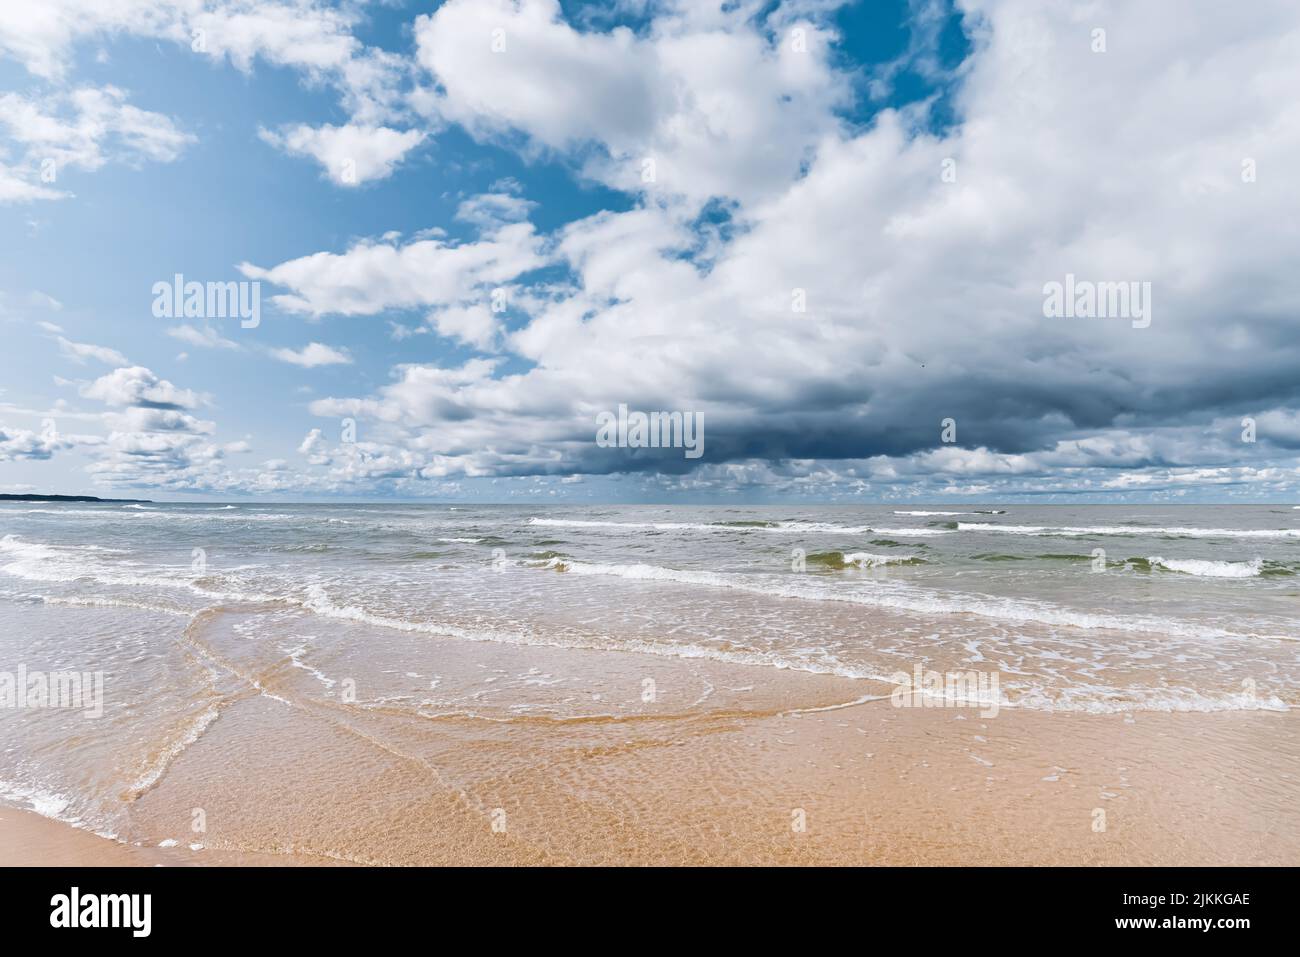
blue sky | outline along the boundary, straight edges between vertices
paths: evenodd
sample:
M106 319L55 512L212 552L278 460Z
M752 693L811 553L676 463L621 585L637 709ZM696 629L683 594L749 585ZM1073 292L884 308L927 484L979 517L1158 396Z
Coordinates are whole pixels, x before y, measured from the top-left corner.
M1100 3L1088 16L1009 2L555 4L546 0L329 4L312 0L126 0L113 6L53 0L44 17L0 15L0 325L0 489L182 499L272 498L678 501L1285 500L1294 497L1300 441L1296 368L1295 192L1281 174L1297 149L1295 11L1271 3L1249 28L1206 5L1175 27L1155 13ZM154 317L152 286L179 273L192 282L260 282L261 322ZM706 452L598 446L595 416L623 405L702 417ZM1043 315L1043 286L1068 274L1099 283L1150 283L1153 321Z

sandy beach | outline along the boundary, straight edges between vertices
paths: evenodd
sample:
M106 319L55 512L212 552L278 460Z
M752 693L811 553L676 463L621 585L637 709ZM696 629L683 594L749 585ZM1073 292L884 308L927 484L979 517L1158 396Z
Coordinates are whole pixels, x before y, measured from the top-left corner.
M202 864L1299 864L1300 692L1291 514L1263 508L1211 511L989 511L965 527L951 516L853 508L803 511L674 509L537 510L495 506L472 510L382 506L106 506L67 512L9 510L0 558L0 687L29 689L0 710L1 863ZM80 676L81 699L56 698L51 673ZM1117 557L1096 573L1087 541L1106 540ZM1223 553L1261 556L1231 565L1251 574L1221 576ZM934 675L937 686L900 697L903 683ZM201 569L183 560L197 547L210 557Z
M370 742L351 735L355 754L315 730L331 759L316 768L285 759L290 740L308 728L269 739L237 766L211 758L252 714L227 714L136 809L145 831L188 816L200 781L205 780L210 814L205 850L133 847L18 810L0 812L0 864L490 864L1251 865L1300 863L1300 812L1291 800L1300 770L1300 737L1292 714L1047 716L1004 711L991 720L962 709L900 709L879 701L828 711L755 717L731 710L662 721L536 725L508 730L452 724L428 735L450 749L489 757L474 774L463 761L439 770L378 731Z

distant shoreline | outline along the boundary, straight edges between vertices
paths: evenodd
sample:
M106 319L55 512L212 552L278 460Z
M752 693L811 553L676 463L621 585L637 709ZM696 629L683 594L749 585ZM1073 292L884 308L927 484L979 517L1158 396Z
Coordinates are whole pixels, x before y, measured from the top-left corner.
M43 502L47 503L56 502L83 503L122 503L153 504L152 500L132 499L101 498L92 496L55 495L37 494L0 494L0 501L17 502Z

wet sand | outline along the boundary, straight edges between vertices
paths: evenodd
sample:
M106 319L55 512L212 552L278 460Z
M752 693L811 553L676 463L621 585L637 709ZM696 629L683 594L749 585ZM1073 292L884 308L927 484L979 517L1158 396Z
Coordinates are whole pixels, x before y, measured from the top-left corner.
M317 722L286 721L263 697L232 708L131 811L138 828L156 833L189 817L196 799L205 801L209 828L204 851L131 847L25 812L0 809L0 863L7 864L694 864L1294 865L1300 862L1300 813L1293 800L1300 766L1300 731L1292 714L1242 713L1218 714L1054 715L1004 710L991 719L960 708L900 709L884 700L819 712L754 715L727 709L684 717L611 722L426 722L417 748L407 732L378 721L334 738ZM224 761L224 748L246 743L240 727L251 722L265 736L269 720L281 730L235 762ZM302 761L307 746L320 760L313 768Z

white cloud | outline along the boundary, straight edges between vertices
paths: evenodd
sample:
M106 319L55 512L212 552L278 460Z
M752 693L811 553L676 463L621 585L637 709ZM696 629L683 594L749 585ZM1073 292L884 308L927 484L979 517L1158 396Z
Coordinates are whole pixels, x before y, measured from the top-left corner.
M350 32L359 19L355 6L338 7L312 0L73 0L44 0L23 9L7 4L0 12L0 52L20 61L31 73L49 79L60 79L68 71L74 45L80 41L126 34L176 42L199 55L228 60L247 73L259 57L271 64L290 67L318 76L347 68L355 59L363 59L367 52Z
M327 365L342 364L351 364L353 360L346 350L340 350L317 342L313 342L299 350L280 348L270 350L270 354L276 359L306 368L314 368Z
M51 431L37 432L0 426L0 461L9 461L21 459L38 460L49 459L58 450L70 447L77 443L70 438Z
M188 324L169 327L166 331L167 335L199 348L207 348L237 350L241 348L239 344L222 336L210 326L200 327Z
M606 32L577 30L564 21L557 0L452 0L415 23L417 58L435 84L417 100L427 112L462 125L482 138L520 130L539 148L566 151L597 143L603 152L587 161L586 172L618 188L701 199L719 195L752 201L788 185L820 139L839 127L833 109L847 102L849 83L829 66L830 34L811 22L773 15L770 32L760 28L752 5L729 8L681 6L658 18L647 32L635 34L625 26ZM654 160L653 182L646 182L646 159ZM792 31L802 29L802 50Z
M738 197L733 238L699 227L690 206L655 201L571 223L545 249L572 274L562 285L520 288L512 299L529 322L502 342L529 367L499 378L492 368L398 366L395 383L364 397L319 399L312 411L370 418L388 446L423 455L427 475L656 469L672 462L603 452L592 441L594 413L618 406L702 411L711 426L706 462L725 464L748 456L779 463L773 482L830 474L842 482L918 481L962 475L967 491L1069 471L1139 469L1164 481L1222 455L1253 458L1269 451L1142 436L1174 425L1194 429L1235 409L1291 408L1300 349L1294 330L1300 291L1289 257L1300 198L1284 173L1242 181L1242 158L1255 157L1261 170L1288 170L1300 160L1300 44L1300 13L1283 2L1263 4L1252 24L1209 4L1174 23L1153 8L1105 4L1111 51L1091 53L1089 24L1064 10L1009 0L969 0L966 13L979 32L952 101L959 122L945 133L931 133L924 107L883 111L865 128L849 131L830 121L781 127L784 107L760 95L762 116L746 127L782 144L774 163L751 165L756 142L728 128L751 104L709 100L711 57L673 59L682 48L744 58L727 44L757 51L754 88L764 91L766 58L783 56L742 26L713 24L702 41L689 14L638 34L580 34L560 22L555 4L541 2L466 4L453 0L416 27L422 60L442 84L438 109L484 136L508 128L577 157L588 140L629 156L677 122L693 131L694 104L723 125L714 150L696 154L674 139L664 153L697 173L687 193ZM277 268L308 311L371 312L435 298L409 290L429 275L392 246L381 255L320 253ZM1102 281L1151 281L1154 291L1153 325L1137 330L1126 321L1046 319L1042 286L1069 273ZM431 317L440 332L487 343L487 325L467 326L468 309ZM805 170L782 151L789 141L816 146ZM956 418L959 449L940 444L940 421ZM367 276L328 288L320 278L338 269ZM506 27L506 53L490 52L490 24ZM743 91L745 84L722 70L718 87ZM466 270L440 288L473 287ZM447 306L484 305L461 292ZM807 81L828 97L837 84ZM1251 77L1244 89L1222 77ZM941 176L954 159L955 183ZM1250 476L1272 475L1263 461Z
M109 413L106 417L106 421L114 431L125 432L178 432L200 434L215 432L215 423L201 420L179 410L139 407L131 407L120 413Z
M58 79L66 72L73 43L78 37L126 31L157 35L171 33L174 39L182 39L176 19L179 5L151 0L107 0L101 3L86 3L81 0L46 0L38 4L0 4L0 52L21 62L32 74L49 79Z
M280 286L279 307L309 317L417 311L442 337L514 356L454 365L399 363L386 386L314 401L316 415L363 417L367 442L342 446L308 435L302 454L332 482L380 482L442 477L680 469L682 464L594 447L594 413L618 407L702 411L710 426L705 462L689 475L655 477L684 486L936 490L967 496L1005 490L1178 488L1193 484L1295 483L1296 393L1300 288L1292 259L1300 199L1287 174L1300 159L1300 12L1281 0L1262 0L1250 16L1200 1L1177 19L1154 7L1105 1L1080 12L1021 0L962 0L974 52L949 78L937 64L931 4L916 4L927 20L899 64L950 84L953 126L939 128L923 103L851 123L840 116L852 86L820 4L662 4L638 31L575 29L554 0L451 0L414 23L422 88L412 99L430 125L453 123L531 159L541 152L631 196L631 208L598 213L539 236L520 191L507 185L462 201L457 218L479 228L477 240L453 241L440 231L338 246L243 274ZM27 23L0 13L0 48L53 76L80 35L123 29L187 42L194 17L210 12L207 53L249 70L260 58L337 88L349 117L342 126L280 128L268 140L321 162L331 176L358 153L358 183L388 175L420 142L398 94L407 66L351 37L359 8L324 9L312 3L142 5L121 0L76 26L42 13ZM0 172L0 199L56 189L32 178L35 149L56 142L89 165L126 153L163 156L168 138L80 122L74 101L37 109L16 98L24 155ZM1042 284L1070 274L1101 281L1149 281L1154 291L1153 325L1043 317ZM168 480L220 483L221 447L198 445L194 424L175 417L185 442L122 437L166 432L167 419L139 419L119 430L111 472L152 454ZM199 398L136 366L104 377L82 391L118 407L186 412ZM1261 440L1247 449L1223 424L1258 415ZM489 305L494 288L509 288L512 332ZM1104 21L1111 41L1106 54L1090 51L1091 27ZM880 94L902 71L894 64L867 77ZM957 419L958 443L939 442L941 419ZM703 200L729 199L701 223ZM1258 180L1241 179L1243 161L1258 162Z
M363 44L352 33L365 14L358 3L330 4L315 0L44 0L38 4L0 6L0 55L18 60L33 74L54 82L66 82L78 43L133 35L178 45L187 55L228 62L248 74L258 61L299 71L306 83L333 87L350 119L343 133L297 127L286 140L286 148L330 159L346 147L364 171L360 179L382 177L422 136L416 131L400 134L382 127L407 113L402 87L409 69L405 57ZM140 159L173 159L189 139L153 114L120 104L94 103L94 94L111 99L116 92L107 87L100 91L77 91L83 118L74 125L54 120L46 105L29 103L14 93L0 105L0 116L20 116L22 130L46 129L47 140L59 149L60 160L93 169L102 164L97 136L72 138L77 126L104 124ZM33 199L56 199L67 194L36 180L30 170L14 170L0 164L0 202L28 202Z
M342 254L320 252L266 269L245 263L239 267L246 277L269 282L292 289L293 293L275 296L273 302L286 311L317 316L326 314L373 315L384 310L446 305L486 296L489 289L545 264L541 242L528 222L506 225L484 240L458 244L436 239L422 239L401 246L395 241L361 242Z
M93 344L73 342L61 336L56 336L62 354L83 365L87 359L93 359L110 365L121 366L130 366L129 360L119 352L110 348Z
M352 186L388 177L407 154L424 140L426 134L417 130L398 131L390 128L350 124L343 126L326 125L316 128L300 125L275 132L263 129L259 134L264 141L287 152L314 158L322 167L329 179L337 185Z
M199 397L190 390L178 388L169 381L162 379L145 367L134 366L118 369L82 387L80 391L83 396L101 401L107 405L121 407L135 406L153 409L191 409L199 403Z
M61 198L67 194L54 186L67 167L95 171L109 162L138 166L144 162L173 162L194 139L165 115L140 109L126 102L127 94L114 86L83 87L37 100L15 93L0 94L0 125L23 152L22 168L0 168L0 201L20 201Z
M39 290L33 290L28 294L27 299L28 304L35 307L47 309L51 311L60 311L62 308L62 303L53 297Z
M491 350L494 346L500 327L495 315L487 306L479 304L464 306L453 306L432 313L429 318L430 323L440 335L455 339L482 350Z
M476 195L465 200L459 205L456 215L457 219L475 225L485 231L491 231L505 224L524 221L528 219L530 211L538 204L508 192L497 192Z
M66 198L68 193L39 184L30 172L16 170L0 162L0 204L24 203L36 200L48 200Z

